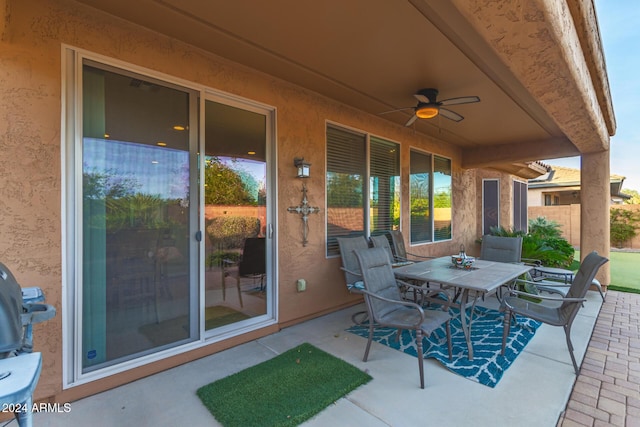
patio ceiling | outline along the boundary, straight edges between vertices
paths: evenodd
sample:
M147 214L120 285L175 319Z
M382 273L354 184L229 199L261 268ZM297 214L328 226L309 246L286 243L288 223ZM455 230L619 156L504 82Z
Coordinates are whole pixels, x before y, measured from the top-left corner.
M312 1L288 0L135 0L76 0L231 60L299 85L363 111L376 115L384 111L417 105L413 95L418 89L432 87L440 91L439 99L475 95L481 98L481 103L451 106L466 119L457 123L441 117L418 120L412 125L415 131L434 136L463 148L463 167L492 167L510 172L528 170L526 162L606 150L615 127L604 63L592 2L583 0L569 0L565 3L536 0L513 2L458 0L444 1L334 0ZM414 111L408 110L379 116L402 125L406 123Z

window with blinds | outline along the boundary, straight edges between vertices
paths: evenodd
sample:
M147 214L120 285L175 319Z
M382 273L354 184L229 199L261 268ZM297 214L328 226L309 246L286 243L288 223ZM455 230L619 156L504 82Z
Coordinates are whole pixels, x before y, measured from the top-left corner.
M369 225L371 234L376 234L380 232L399 228L400 214L400 177L399 152L398 145L375 137L370 137L370 151L369 204L370 208Z
M452 183L451 160L446 158L416 151L411 151L410 156L410 236L412 244L448 240L452 238Z
M342 236L369 235L374 232L397 229L400 221L399 207L400 203L399 154L399 145L388 141L330 125L327 128L327 175L326 180L327 214L327 256L338 255L339 251L336 238Z

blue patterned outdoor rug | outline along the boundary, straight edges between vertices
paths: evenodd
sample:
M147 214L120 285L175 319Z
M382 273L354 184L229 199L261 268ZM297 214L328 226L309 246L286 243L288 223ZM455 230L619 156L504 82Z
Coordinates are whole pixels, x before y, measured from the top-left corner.
M460 323L459 310L455 308L449 309L453 317L451 321L452 347L453 359L449 362L446 338L446 332L444 326L437 330L428 337L423 337L423 349L425 358L435 358L449 370L469 379L490 387L495 387L505 372L528 343L534 335L541 323L524 317L517 316L517 325L512 324L504 356L501 355L503 324L503 314L498 311L481 307L475 307L471 333L471 338L474 350L474 360L469 361L467 346ZM404 330L398 341L396 328L374 328L374 341L417 357L414 332ZM367 338L368 334L368 325L354 325L345 331Z

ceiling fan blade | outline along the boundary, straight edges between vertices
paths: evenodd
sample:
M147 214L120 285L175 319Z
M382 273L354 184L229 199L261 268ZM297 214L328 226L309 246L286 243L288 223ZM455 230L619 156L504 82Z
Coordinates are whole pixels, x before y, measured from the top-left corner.
M446 118L447 118L456 122L461 122L464 118L464 117L453 111L444 108L440 108L439 110L439 114Z
M413 95L419 102L424 103L429 103L431 102L428 97L422 94L417 93Z
M480 98L477 96L468 96L464 97L460 97L447 99L439 102L438 104L444 106L453 105L466 104L471 103L480 102Z
M416 121L417 117L415 114L406 122L405 126L410 126Z
M381 115L396 112L407 110L416 108L414 107L406 107L404 108L397 109L381 112L377 114Z

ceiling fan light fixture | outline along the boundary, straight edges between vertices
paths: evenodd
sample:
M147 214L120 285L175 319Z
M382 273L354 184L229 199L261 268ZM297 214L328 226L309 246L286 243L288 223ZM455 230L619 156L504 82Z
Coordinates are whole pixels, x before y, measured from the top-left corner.
M422 104L424 105L419 105L416 109L415 113L417 117L424 119L429 119L434 117L439 114L439 109L437 105L427 104Z

